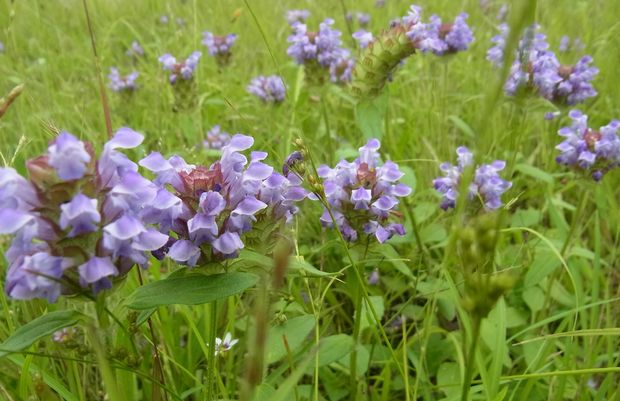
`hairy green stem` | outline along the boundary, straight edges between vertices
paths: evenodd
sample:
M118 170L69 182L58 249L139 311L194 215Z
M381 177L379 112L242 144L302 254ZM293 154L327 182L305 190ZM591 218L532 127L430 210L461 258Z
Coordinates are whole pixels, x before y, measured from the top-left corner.
M207 400L211 401L215 401L215 371L215 362L217 357L215 350L216 345L215 342L217 326L217 301L214 301L209 304L209 349L207 375Z
M474 372L475 357L477 345L479 337L480 332L481 318L478 316L474 316L472 324L472 334L470 347L468 352L466 356L467 360L466 361L464 379L461 394L461 401L469 401L469 394Z

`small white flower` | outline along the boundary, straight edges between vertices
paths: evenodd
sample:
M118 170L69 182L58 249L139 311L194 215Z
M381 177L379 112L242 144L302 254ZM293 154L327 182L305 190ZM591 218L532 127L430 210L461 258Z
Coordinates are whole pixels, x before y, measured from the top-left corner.
M232 335L229 331L225 336L223 340L219 338L219 337L215 339L215 356L223 354L231 349L239 340L232 338Z

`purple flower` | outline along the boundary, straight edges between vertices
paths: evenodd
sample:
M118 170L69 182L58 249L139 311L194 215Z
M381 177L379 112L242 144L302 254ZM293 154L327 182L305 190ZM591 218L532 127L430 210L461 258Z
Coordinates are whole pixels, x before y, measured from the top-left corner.
M144 137L128 128L122 128L105 145L101 157L97 160L90 144L84 143L64 132L49 146L47 154L27 162L30 180L21 177L12 169L0 169L0 233L14 236L5 257L9 263L6 290L9 296L17 299L46 298L53 303L61 293L74 294L83 286L96 294L103 289L111 287L110 276L125 275L135 263L145 267L148 262L148 252L160 248L168 242L168 236L146 225L143 217L150 208L150 203L156 200L173 211L174 203L156 197L158 188L136 172L138 166L116 149L137 147ZM79 287L75 280L79 276Z
M390 218L399 216L395 209L399 202L397 198L408 196L411 192L411 188L397 181L404 175L395 163L388 161L381 165L378 151L381 143L376 139L371 139L367 144L359 149L359 156L353 163L342 159L333 169L323 164L317 169L319 177L323 178L324 194L334 216L334 220L326 208L320 220L323 224L330 227L336 224L345 238L352 242L356 241L361 231L369 235L374 235L381 244L394 235L404 235L403 225L390 223ZM317 199L317 195L312 194L311 199Z
M373 42L374 38L372 33L370 32L365 31L364 29L360 29L352 34L352 36L358 43L361 49L365 49L369 44Z
M252 94L259 98L264 102L273 104L282 102L285 98L286 88L281 77L276 75L270 76L260 76L253 79L247 87L248 93Z
M135 71L124 77L121 76L117 68L111 68L108 77L110 81L109 88L115 92L120 92L127 91L131 92L137 89L136 81L139 75L138 72Z
M230 34L223 36L214 35L210 32L206 31L203 34L203 39L202 43L208 48L209 55L214 56L219 66L224 66L229 63L232 54L231 49L237 39L237 34Z
M509 182L504 180L499 176L499 172L503 170L505 166L505 161L497 160L490 164L484 164L477 167L474 174L474 178L469 187L468 195L469 199L478 198L482 200L485 208L493 210L502 206L501 195L513 185ZM458 191L462 174L467 167L473 164L473 154L465 147L462 146L457 149L457 165L455 166L449 163L441 163L440 170L444 173L444 177L437 178L433 182L434 188L444 196L440 207L445 210L455 207L459 195Z
M68 237L73 237L98 230L98 223L102 220L97 208L98 204L97 199L91 199L79 192L71 201L60 206L61 212L59 223L61 228L64 229L71 227Z
M6 292L11 298L16 299L25 300L37 298L45 298L50 302L55 302L60 295L62 287L60 281L65 270L71 262L70 260L62 257L53 256L46 252L38 252L31 255L27 255L19 259L10 265L7 275L5 288Z
M468 15L464 13L459 14L455 19L453 23L442 23L441 18L435 15L431 16L428 23L420 23L420 11L419 7L412 6L407 17L403 17L403 22L408 28L407 35L414 44L414 46L423 52L431 52L437 55L441 55L454 53L468 49L469 45L474 39L472 32L466 22Z
M310 12L307 10L288 10L286 13L286 19L289 25L292 25L297 22L305 22L310 15Z
M326 19L320 24L318 32L309 32L306 25L298 22L293 24L294 33L286 39L291 43L286 53L293 58L299 65L307 65L317 67L333 68L332 78L336 77L336 81L340 81L340 77L347 78L346 71L347 67L342 62L348 58L348 51L342 47L341 38L341 32L330 27L335 23L332 19ZM344 66L345 72L338 74L335 69L342 69ZM317 72L311 69L309 73L312 74Z
M570 110L569 116L573 122L571 126L561 128L557 133L566 139L556 147L561 153L556 159L557 163L580 169L591 174L596 181L600 180L606 172L620 165L620 138L617 134L620 127L620 121L614 120L597 131L588 127L588 116L577 110Z
M145 52L141 45L137 41L133 41L131 45L126 52L126 55L130 57L141 57L145 55Z
M4 53L5 49L5 47L3 43L1 41L0 43L0 54L3 53Z
M49 163L56 171L60 179L65 180L73 180L82 178L86 171L87 164L91 161L91 156L87 151L83 142L79 141L76 137L67 132L61 132L48 149L49 157Z
M169 22L169 17L166 15L162 15L161 17L160 15L159 22L163 25L167 25Z
M184 62L177 62L176 58L167 53L161 56L158 60L162 65L163 69L170 72L169 82L174 85L178 80L180 76L184 81L189 81L193 79L194 72L201 57L202 53L198 51L194 51Z
M203 144L206 149L212 149L219 150L230 142L231 136L226 132L222 131L220 125L214 125L207 133L207 137Z
M156 152L139 161L141 165L157 174L155 182L162 186L170 184L175 191L169 200L180 200L182 204L175 213L166 216L160 226L163 232L173 231L176 241L166 243L154 253L159 257L166 255L178 263L192 266L214 260L236 257L240 249L244 247L244 235L252 230L255 224L274 224L280 221L289 221L297 211L295 203L304 199L305 193L300 186L300 179L296 176L283 177L273 172L273 168L262 161L268 156L265 152L251 152L249 158L241 152L250 148L254 141L252 137L239 134L232 136L226 145L221 147L221 158L210 166L189 166L177 156L166 160ZM147 209L148 221L162 214L161 206ZM169 190L162 187L161 191Z
M553 112L549 112L545 113L544 118L545 120L550 121L560 116L561 114L561 112L557 111Z

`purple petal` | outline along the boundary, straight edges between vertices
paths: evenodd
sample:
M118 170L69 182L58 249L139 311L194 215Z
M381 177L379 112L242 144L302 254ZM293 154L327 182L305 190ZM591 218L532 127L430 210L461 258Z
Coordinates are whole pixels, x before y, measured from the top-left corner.
M267 204L266 204L251 196L246 196L237 206L232 212L232 214L249 215L253 215L262 209L267 208Z
M236 254L236 252L244 247L244 245L237 233L227 232L223 234L212 243L213 248L218 252L224 255L232 255Z
M122 148L127 149L134 148L140 145L144 141L144 136L135 131L131 129L126 127L122 127L115 133L114 137L105 144L105 149L113 149Z
M178 240L171 246L169 250L167 255L172 259L177 262L185 264L189 266L195 266L199 258L201 253L200 249L190 241L184 240Z
M12 234L19 230L27 224L34 220L34 216L28 213L21 211L13 209L4 209L0 211L0 234Z

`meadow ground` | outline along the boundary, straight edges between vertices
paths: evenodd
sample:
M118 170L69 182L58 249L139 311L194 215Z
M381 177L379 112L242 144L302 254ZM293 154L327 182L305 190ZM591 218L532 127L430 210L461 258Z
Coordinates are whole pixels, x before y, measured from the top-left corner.
M277 171L291 152L302 148L307 164L306 190L317 190L310 161L333 166L344 157L351 162L371 136L381 139L381 159L397 162L412 193L401 198L396 217L407 232L381 244L365 233L352 243L321 223L322 202L306 199L288 226L258 222L239 257L192 269L193 277L170 259L151 259L147 270L132 270L95 298L66 293L55 302L11 299L7 284L0 295L0 397L5 400L425 400L620 400L619 303L620 173L612 166L598 183L581 169L557 164L560 127L570 126L569 110L576 108L589 115L589 126L599 128L620 117L620 2L613 0L513 1L506 19L515 30L537 21L562 64L574 64L584 53L592 56L599 71L592 83L599 94L573 107L526 92L510 98L501 89L508 71L494 66L485 56L498 32L500 1L419 1L425 21L432 13L450 20L465 10L475 38L467 50L442 56L417 52L395 71L379 97L358 99L347 84L310 84L302 67L286 54L292 29L284 17L288 9L308 9L310 30L329 16L356 58L360 53L351 35L359 23L345 19L347 11L369 13L368 31L378 34L407 13L409 0L387 0L378 8L374 1L178 0L87 0L98 57L94 54L82 0L0 2L0 97L21 83L24 90L0 119L2 163L27 176L25 161L44 153L59 130L71 133L101 152L108 136L96 65L100 65L105 86L110 67L139 72L136 91L115 92L106 87L112 130L127 126L145 135L142 144L125 152L136 162L154 151L181 155L188 163L209 165L219 158L219 151L203 148L206 133L218 123L225 132L251 135ZM454 163L458 146L468 146L479 164L506 160L501 177L513 184L502 196L502 206L493 211L460 197L457 209L441 210L442 195L432 187L442 161ZM203 54L183 95L157 60L166 52L180 58L198 50ZM262 102L245 90L252 77L279 74L286 85L286 99L277 105ZM205 31L238 35L228 66L220 67L201 42ZM178 270L187 287L150 287L152 293L135 295L143 282L148 287ZM564 34L584 42L563 53L558 50ZM134 40L144 48L143 57L125 54ZM215 344L229 332L237 344ZM0 243L6 255L12 239L3 235ZM1 276L7 277L9 255L0 265ZM548 112L561 112L553 120L544 119Z

